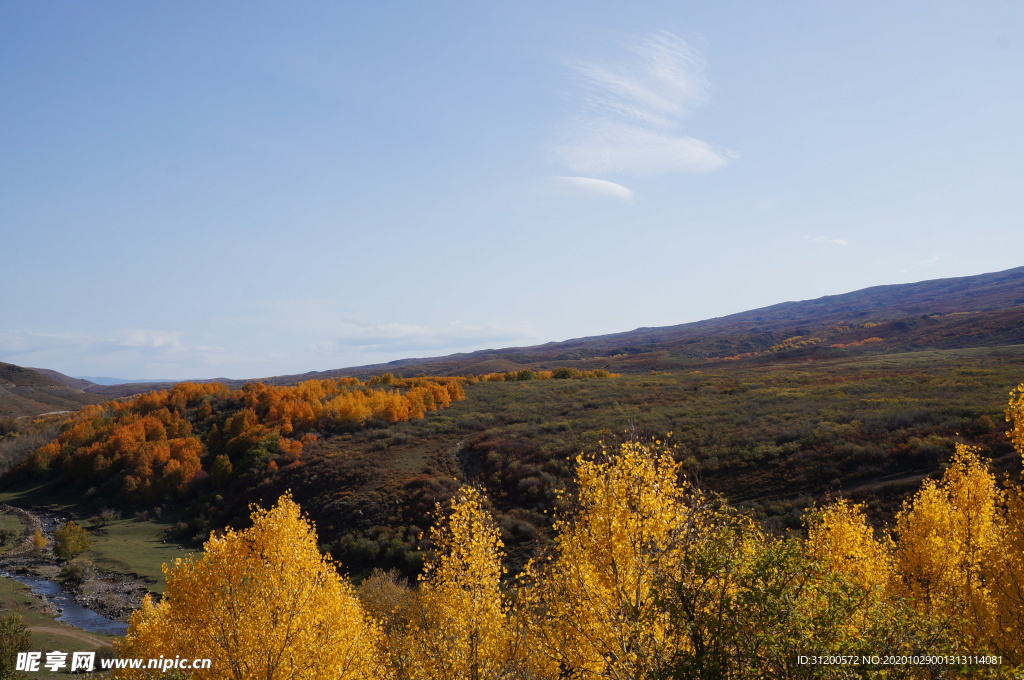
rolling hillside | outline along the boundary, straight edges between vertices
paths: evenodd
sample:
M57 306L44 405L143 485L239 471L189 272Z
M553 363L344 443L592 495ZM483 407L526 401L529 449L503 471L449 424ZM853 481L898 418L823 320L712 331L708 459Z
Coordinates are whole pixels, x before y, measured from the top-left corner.
M556 490L572 480L572 458L630 438L650 441L671 434L671 447L690 479L742 506L776 529L799 529L805 509L839 494L865 501L874 519L889 519L923 478L940 473L959 441L981 447L997 471L1014 471L1021 464L1006 440L1003 413L1007 392L1024 379L1024 267L995 274L874 288L810 301L789 303L701 322L554 343L266 379L263 386L242 387L241 381L150 397L90 411L96 427L82 420L63 437L81 433L83 458L59 470L45 458L24 468L6 483L33 484L48 479L50 490L96 504L120 500L125 510L159 516L184 507L176 534L200 541L213 529L244 521L250 502L271 503L287 489L317 523L323 543L355 574L380 565L415 574L422 560L420 534L433 520L434 508L463 484L472 483L487 491L515 569L548 537ZM484 378L460 379L466 398L406 420L370 415L341 423L336 414L353 407L330 401L350 392L402 391L420 383L381 375L422 373L468 375L509 371ZM7 370L29 389L59 389L47 375L12 366ZM578 369L608 369L622 376L590 380ZM117 389L167 389L168 384L102 387L102 394ZM50 452L64 456L75 447L70 440ZM123 433L106 436L121 412ZM138 469L157 474L150 487ZM135 461L128 449L155 458ZM540 369L576 369L541 375Z
M708 320L549 343L536 346L486 350L431 358L411 358L380 364L263 379L272 384L292 384L301 380L349 375L361 378L388 371L408 375L422 372L433 375L466 375L526 368L549 369L566 366L590 369L597 368L626 373L699 367L711 360L766 357L781 359L795 354L839 357L851 354L993 346L1024 343L1024 266L996 273L873 287L849 293L796 302L788 302Z
M32 416L61 411L74 411L87 404L99 403L105 400L104 397L86 393L81 388L71 387L47 373L6 363L0 362L0 417L13 417Z

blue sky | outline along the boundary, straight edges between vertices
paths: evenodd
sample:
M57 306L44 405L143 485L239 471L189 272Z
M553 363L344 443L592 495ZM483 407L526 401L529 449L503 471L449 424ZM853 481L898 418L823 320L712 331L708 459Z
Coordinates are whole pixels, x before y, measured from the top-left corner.
M1014 0L984 2L520 2L91 3L38 1L0 4L0 360L80 375L156 378L261 377L669 325L876 285L997 271L1021 265L1024 248L1024 5Z

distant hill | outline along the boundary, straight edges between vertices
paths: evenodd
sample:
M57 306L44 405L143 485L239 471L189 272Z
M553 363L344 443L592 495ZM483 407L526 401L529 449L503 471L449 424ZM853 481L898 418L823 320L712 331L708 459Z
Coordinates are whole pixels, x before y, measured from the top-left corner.
M261 379L268 383L286 385L309 379L344 376L366 377L387 372L399 374L469 375L526 368L547 369L569 366L588 369L599 368L625 373L688 368L711 361L730 360L761 361L871 353L1024 344L1024 266L996 273L872 287L853 292L797 302L788 302L707 320L663 327L645 327L621 333L573 339L534 346L484 350L430 358L409 358L386 363Z
M103 377L72 377L50 369L40 368L29 368L21 370L33 371L54 381L58 384L88 393L98 395L99 401L167 388L179 381L156 379L139 380L134 382L117 378ZM217 379L191 382L227 382L226 379ZM241 384L245 381L237 381Z
M85 391L90 387L94 387L95 383L87 379L71 377L50 369L33 367L26 369L43 375L64 386Z
M0 362L0 417L9 417L32 416L51 412L76 410L87 404L103 402L107 397L90 394L55 377L60 376L74 382L76 380L52 371L43 371Z
M662 327L644 327L625 332L553 342L535 346L494 349L436 357L402 359L386 363L244 380L214 379L195 382L221 382L235 389L253 380L276 385L293 385L305 380L350 376L364 378L385 373L401 375L473 375L530 368L544 370L561 368L602 369L620 373L691 369L717 361L778 361L848 356L852 354L916 351L1024 344L1024 266L1001 272L874 287L805 301L787 302L707 320ZM110 398L169 388L170 382L149 381L114 385L88 384L80 389ZM64 384L77 379L60 376Z
M169 383L180 382L170 379L155 379L151 378L131 379L127 379L104 376L80 376L78 379L92 384L105 386L137 383Z

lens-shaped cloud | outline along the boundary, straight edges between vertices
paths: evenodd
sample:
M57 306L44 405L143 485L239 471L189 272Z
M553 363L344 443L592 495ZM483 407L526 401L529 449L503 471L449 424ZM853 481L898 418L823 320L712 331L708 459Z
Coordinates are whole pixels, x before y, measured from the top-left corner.
M635 193L626 186L610 181L587 177L573 177L559 176L550 179L558 191L569 194L581 194L619 199L628 202L632 202Z

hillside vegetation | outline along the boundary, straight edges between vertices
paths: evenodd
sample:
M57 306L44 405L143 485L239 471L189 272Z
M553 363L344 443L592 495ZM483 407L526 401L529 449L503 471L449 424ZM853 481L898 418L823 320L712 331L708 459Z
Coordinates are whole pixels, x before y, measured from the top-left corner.
M431 526L435 504L447 502L468 481L487 491L506 549L509 569L517 570L551 538L550 512L557 506L557 490L572 483L572 459L580 452L632 438L649 439L671 432L668 444L687 475L703 489L719 493L777 530L801 528L804 510L838 493L863 502L874 521L890 520L923 479L942 472L959 442L981 446L998 471L1014 465L1002 414L1006 385L1017 382L1024 346L789 361L707 363L703 371L642 373L598 380L566 369L558 380L530 371L438 380L389 378L313 382L295 387L188 385L82 411L62 436L26 461L13 479L48 479L57 491L138 512L168 516L178 507L186 509L177 536L202 542L211 530L244 522L249 502L268 504L289 489L319 526L321 543L354 574L366 575L375 567L394 568L411 577L420 571L424 555L420 534ZM451 396L448 406L408 420L383 415L344 420L338 397L408 394L418 386Z
M608 370L621 373L701 368L707 361L757 357L771 361L781 357L804 356L839 358L862 352L880 353L1024 344L1024 266L1001 272L882 286L810 300L783 303L711 319L663 327L641 328L626 332L546 343L538 346L486 350L425 359L405 359L382 364L263 379L272 384L288 384L306 379L348 375L364 377L383 372L413 373L420 371L435 375L464 375L525 369L552 370L562 367Z
M233 392L220 384L181 383L168 390L144 394L129 400L86 407L74 415L68 429L53 441L39 448L12 473L12 477L54 474L58 482L94 483L91 492L125 504L178 501L197 485L209 478L214 486L228 485L241 477L274 473L280 466L299 466L303 446L319 437L310 430L330 433L361 426L373 419L389 424L418 417L465 396L457 379L423 379L395 380L389 375L363 383L356 379L306 382L294 387L275 387L254 383Z
M680 478L680 465L661 443L630 441L615 449L575 457L573 491L559 491L552 543L511 582L503 576L503 540L484 493L472 486L461 489L428 537L434 550L414 590L393 574L377 571L356 590L319 552L317 533L287 493L269 510L254 510L251 528L210 538L204 553L169 566L166 596L136 612L118 654L128 657L207 657L217 666L192 671L197 680L226 677L441 680L560 680L717 678L731 680L822 678L1015 678L1024 664L1024 482L1019 461L1002 486L975 449L960 443L942 479L925 481L883 532L872 530L861 505L837 500L807 518L805 536L773 533L722 499ZM1014 446L1024 458L1024 383L1012 392L1006 413ZM238 597L209 597L210 590Z

